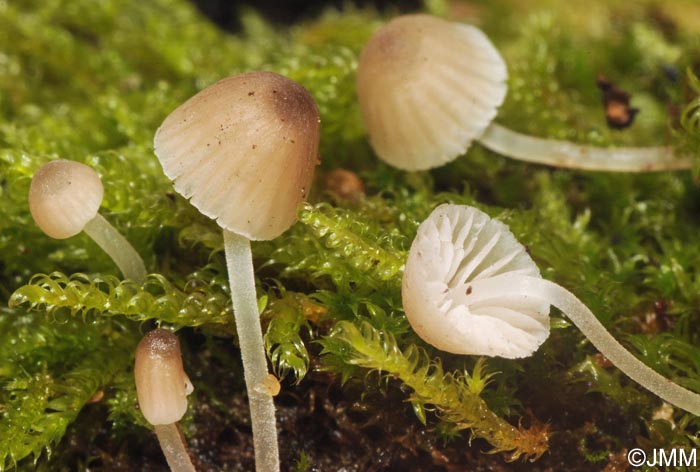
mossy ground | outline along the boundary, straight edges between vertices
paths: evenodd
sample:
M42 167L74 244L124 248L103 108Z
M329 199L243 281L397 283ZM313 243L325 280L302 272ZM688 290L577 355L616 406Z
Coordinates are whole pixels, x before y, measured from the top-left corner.
M285 74L305 85L317 100L322 117L322 161L315 188L296 225L277 240L253 245L268 351L283 388L278 398L281 452L285 470L626 470L625 452L631 448L692 447L700 442L698 419L679 410L659 419L659 401L606 364L576 329L555 311L552 336L532 358L514 361L445 355L413 335L401 309L400 288L402 265L418 224L442 201L474 204L507 223L528 249L546 277L566 286L586 303L613 334L651 367L689 388L700 392L700 196L696 171L634 175L566 171L518 163L475 146L451 165L426 173L404 173L381 164L371 152L361 122L354 90L355 67L362 44L392 12L347 7L287 26L271 25L252 9L236 12L240 32L223 33L183 0L21 0L0 1L0 298L6 307L0 309L0 470L162 470L164 465L153 436L137 409L132 375L133 349L142 333L157 323L180 330L186 368L196 388L182 426L200 470L252 470L251 440L219 229L173 192L152 151L152 136L163 118L183 100L223 76L263 68ZM700 69L700 4L692 0L657 1L509 0L467 2L431 0L424 5L430 12L483 27L504 55L510 71L510 89L497 121L524 132L603 145L673 144L697 157L700 147L699 88L692 78ZM121 281L114 265L84 235L58 242L43 236L30 219L26 198L31 176L40 165L56 157L84 162L99 170L106 188L102 213L121 230L145 258L151 275L144 287ZM633 95L632 105L641 110L632 126L621 132L607 128L596 79L600 73ZM338 167L350 169L362 178L368 196L358 201L340 198L325 186L324 175Z

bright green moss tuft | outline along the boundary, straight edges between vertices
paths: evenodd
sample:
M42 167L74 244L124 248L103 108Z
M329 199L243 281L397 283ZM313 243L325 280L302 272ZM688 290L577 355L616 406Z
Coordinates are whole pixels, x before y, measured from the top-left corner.
M4 361L0 373L2 414L0 424L0 470L11 468L20 460L30 455L37 458L45 452L50 455L53 447L57 446L67 428L98 389L109 383L118 372L123 371L131 360L131 351L135 347L134 333L117 323L103 322L84 323L80 321L69 323L26 314L21 311L2 309L0 313L0 326L4 335L0 344L0 352Z
M221 267L206 267L190 276L182 289L178 288L161 275L151 275L142 288L131 281L120 281L113 277L93 278L78 273L68 278L59 272L48 275L39 274L32 279L31 283L16 290L9 302L12 307L25 306L45 313L66 322L79 316L97 315L110 316L120 315L136 321L154 319L178 326L222 325L216 328L231 332L229 297L225 289L226 280L219 271Z

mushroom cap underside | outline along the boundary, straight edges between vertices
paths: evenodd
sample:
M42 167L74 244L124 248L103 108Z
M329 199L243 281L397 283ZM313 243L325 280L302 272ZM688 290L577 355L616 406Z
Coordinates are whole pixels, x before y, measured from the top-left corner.
M404 311L412 327L423 340L442 350L454 353L518 358L531 355L549 336L549 304L536 296L531 297L499 295L497 288L488 288L492 293L480 293L479 282L508 274L517 274L535 277L541 277L538 269L524 248L505 225L473 207L445 204L436 208L421 225L411 247L404 273L402 290Z

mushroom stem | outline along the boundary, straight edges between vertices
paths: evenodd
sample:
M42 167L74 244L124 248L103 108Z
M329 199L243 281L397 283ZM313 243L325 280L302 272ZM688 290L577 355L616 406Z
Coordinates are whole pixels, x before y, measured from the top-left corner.
M195 472L195 469L188 454L187 450L184 444L176 423L162 425L155 425L155 432L156 434L167 462L172 472Z
M130 243L103 217L98 213L94 218L87 223L83 229L113 260L119 268L125 278L130 279L139 284L144 284L147 274L143 260Z
M646 172L688 169L692 168L692 159L676 156L672 147L632 147L604 148L572 143L567 141L534 137L512 131L493 122L479 139L482 145L500 154L523 161L559 167L597 171L620 172Z
M280 471L275 413L275 409L272 397L263 387L268 375L267 362L264 348L255 287L250 239L224 229L224 242L236 327L240 346L251 416L255 455L256 472L276 472Z
M469 283L472 289L470 293L472 306L487 302L497 287L500 299L505 295L534 298L548 302L563 312L581 331L596 348L619 369L633 380L665 401L696 415L700 415L700 395L690 391L667 379L643 363L623 347L605 328L590 310L574 295L564 288L550 281L539 278L519 275L506 274L486 280ZM489 294L480 297L480 293Z

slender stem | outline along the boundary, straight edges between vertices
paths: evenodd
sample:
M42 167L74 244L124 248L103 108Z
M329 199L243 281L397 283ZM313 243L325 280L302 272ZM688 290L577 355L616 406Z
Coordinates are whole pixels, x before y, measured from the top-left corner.
M596 348L619 369L633 380L664 400L695 415L700 415L700 396L672 382L645 365L622 346L604 327L590 310L574 295L562 287L550 281L535 277L506 274L479 282L473 282L470 303L481 303L489 299L494 300L500 297L515 295L540 299L549 303L561 310L581 331Z
M278 472L280 467L278 450L275 409L272 397L264 387L268 372L256 295L250 241L246 238L224 229L224 243L236 326L244 369L244 374L249 401L255 452L256 472Z
M188 454L187 449L184 443L181 435L175 423L164 425L155 425L155 432L158 438L160 445L171 471L176 472L195 472L195 469Z
M130 279L139 284L144 284L147 274L143 260L130 243L103 217L99 213L85 225L84 230L113 260L119 268L125 278Z
M479 139L484 146L500 154L519 160L558 167L597 171L628 172L645 172L687 169L692 168L692 160L686 157L677 157L671 147L619 148L604 148L577 144L566 141L533 137L515 132L493 122Z

